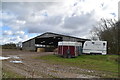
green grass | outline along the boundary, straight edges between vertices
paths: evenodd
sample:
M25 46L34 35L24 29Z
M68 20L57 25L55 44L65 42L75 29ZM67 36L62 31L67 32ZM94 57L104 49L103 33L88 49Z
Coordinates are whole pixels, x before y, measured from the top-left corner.
M26 77L18 74L16 74L16 73L9 70L3 69L2 72L2 78L24 78Z
M95 71L101 72L106 74L107 75L103 77L118 77L118 55L82 55L75 58L71 58L69 59L60 57L56 55L48 55L46 56L36 57L36 59L40 59L44 60L49 63L52 64L58 64L70 66L74 66L84 69L93 70L97 70Z

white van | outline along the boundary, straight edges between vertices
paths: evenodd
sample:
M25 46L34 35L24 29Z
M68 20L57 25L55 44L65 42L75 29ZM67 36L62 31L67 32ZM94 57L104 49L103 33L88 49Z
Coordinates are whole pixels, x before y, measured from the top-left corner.
M107 41L86 41L83 46L83 54L99 54L106 55L107 53Z

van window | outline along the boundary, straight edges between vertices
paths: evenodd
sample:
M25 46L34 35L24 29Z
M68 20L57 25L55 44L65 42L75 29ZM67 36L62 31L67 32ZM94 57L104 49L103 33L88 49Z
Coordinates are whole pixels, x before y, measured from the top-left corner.
M91 43L94 44L94 42Z
M103 46L105 46L105 43L103 43Z
M87 44L86 45L87 47Z

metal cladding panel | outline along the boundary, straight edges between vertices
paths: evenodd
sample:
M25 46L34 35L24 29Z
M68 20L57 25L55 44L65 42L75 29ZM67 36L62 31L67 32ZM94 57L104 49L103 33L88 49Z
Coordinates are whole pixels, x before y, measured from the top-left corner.
M78 55L82 54L82 47L80 46L76 46L76 54Z
M82 46L82 43L78 42L71 42L66 41L62 42L58 42L58 46L62 46L60 45L65 46Z
M58 46L61 46L63 42L58 42Z
M60 46L58 46L58 54L60 54Z
M77 41L76 46L82 46L82 43L78 42Z
M73 46L69 46L70 52L72 56L75 56L75 47Z
M67 42L63 41L65 42L58 42L58 46L62 46L60 45L65 46L75 46L75 42Z
M30 50L35 51L35 39L30 40L28 41L23 43L23 45L22 49L25 50Z
M58 54L62 55L62 46L58 46Z
M63 46L63 55L67 53L68 47L69 46Z

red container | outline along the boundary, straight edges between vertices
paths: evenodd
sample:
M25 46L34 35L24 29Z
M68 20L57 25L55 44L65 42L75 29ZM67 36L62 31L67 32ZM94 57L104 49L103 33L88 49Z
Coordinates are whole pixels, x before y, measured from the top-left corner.
M67 58L78 56L80 53L79 48L81 48L82 44L83 43L77 42L68 42L62 41L64 42L58 42L58 55L60 55L64 57L69 57Z

